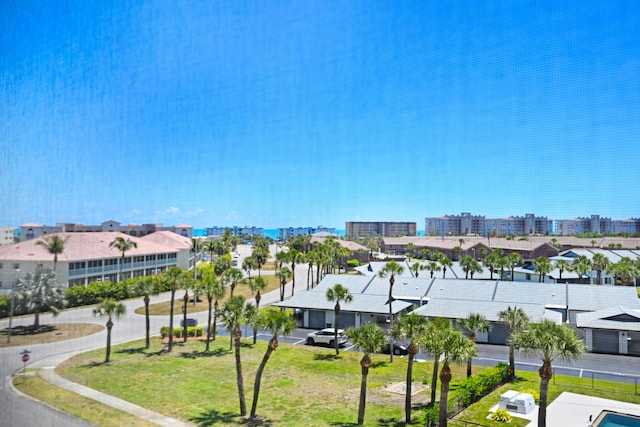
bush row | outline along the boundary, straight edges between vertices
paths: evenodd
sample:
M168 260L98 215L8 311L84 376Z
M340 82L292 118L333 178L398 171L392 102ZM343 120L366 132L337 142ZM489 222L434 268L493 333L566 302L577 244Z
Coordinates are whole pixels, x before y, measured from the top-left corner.
M204 331L202 326L189 326L187 329L187 333L189 337L204 336ZM183 327L174 327L173 332L174 337L182 337L183 331ZM165 326L160 329L162 338L168 337L169 333L169 327Z
M149 280L149 277L138 277L123 280L119 282L92 282L85 286L74 286L67 289L66 293L67 307L75 307L96 304L106 298L117 300L122 300L137 297L141 297L144 295L138 291L139 282L143 280ZM166 289L162 286L161 281L153 281L159 292L169 291L168 286L165 285Z
M458 405L466 407L479 400L494 390L499 386L510 380L509 367L507 364L501 363L492 368L484 371L476 376L470 377L460 382L457 388L457 395Z

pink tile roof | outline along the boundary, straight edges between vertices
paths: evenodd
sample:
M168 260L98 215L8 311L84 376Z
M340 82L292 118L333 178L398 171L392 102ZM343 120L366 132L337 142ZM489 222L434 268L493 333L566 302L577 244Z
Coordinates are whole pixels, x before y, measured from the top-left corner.
M158 231L142 237L140 239L177 250L191 249L192 245L191 239L188 238L175 233L171 231Z
M172 252L176 251L176 245L165 245L135 237L119 232L74 232L70 233L54 233L66 240L63 253L58 255L58 261L64 261L71 262L81 260L101 259L105 258L120 257L121 253L117 250L108 246L116 237L122 237L137 243L137 247L126 252L126 256L131 256ZM30 240L10 245L0 246L0 261L52 261L53 257L43 246L37 244L39 237Z

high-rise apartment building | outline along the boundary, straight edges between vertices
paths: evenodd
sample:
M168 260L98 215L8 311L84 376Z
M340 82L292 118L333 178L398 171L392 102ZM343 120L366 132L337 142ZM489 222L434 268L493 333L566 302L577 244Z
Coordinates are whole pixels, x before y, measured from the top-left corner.
M502 218L489 218L469 213L463 213L459 215L447 215L443 217L425 218L425 235L444 235L448 234L457 235L473 234L482 235L486 235L492 233L499 235L503 235L552 234L552 221L545 217L537 217L533 214L526 214L526 216Z
M417 224L414 222L346 222L345 233L347 237L380 236L386 237L407 236L415 236L417 233Z

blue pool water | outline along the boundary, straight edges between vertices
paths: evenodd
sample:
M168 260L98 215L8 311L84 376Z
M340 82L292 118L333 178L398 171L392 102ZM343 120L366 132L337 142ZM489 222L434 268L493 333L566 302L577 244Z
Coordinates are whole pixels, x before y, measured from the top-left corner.
M599 419L595 424L594 422L593 427L640 427L640 417L629 416L615 413L606 413L603 418L598 417Z

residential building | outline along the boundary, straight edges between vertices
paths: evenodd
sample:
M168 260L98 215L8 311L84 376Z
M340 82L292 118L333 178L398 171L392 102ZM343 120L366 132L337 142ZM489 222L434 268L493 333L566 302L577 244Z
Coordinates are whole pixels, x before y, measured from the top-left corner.
M227 226L225 227L217 226L206 228L206 235L213 237L220 237L224 235L227 230L231 231L232 235L240 237L246 236L250 237L256 235L263 236L264 232L263 228L259 227L251 226Z
M15 243L16 231L16 227L8 226L0 226L0 246L3 245L11 244Z
M290 237L301 236L309 236L320 233L327 233L331 235L337 235L335 228L331 228L320 226L316 227L296 227L278 228L278 240L283 241L287 241Z
M511 282L497 280L476 280L429 278L418 278L403 276L397 278L393 290L392 314L395 318L408 311L430 318L443 318L456 323L474 313L482 314L492 325L491 331L477 335L478 342L505 345L509 335L509 326L499 320L499 312L510 307L522 308L534 323L545 319L579 328L578 333L586 338L588 350L593 351L640 356L640 346L632 340L640 340L640 301L634 288L619 286L595 286L572 284ZM374 274L361 276L347 275L326 275L314 289L298 291L294 296L273 305L296 309L299 327L316 328L332 327L334 322L334 304L326 299L326 290L339 283L348 288L353 297L352 301L341 303L341 310L339 327L359 326L366 323L375 323L387 328L389 324L389 279ZM594 329L606 329L607 333L595 332Z
M545 217L538 217L533 214L525 214L525 216L519 216L504 218L487 218L484 216L474 215L465 212L458 215L447 215L443 217L425 218L425 234L433 236L458 235L465 235L472 234L485 236L490 233L494 235L524 235L539 234L546 235L552 233L553 221Z
M345 233L348 238L353 238L369 236L384 236L388 237L397 236L416 236L417 232L417 226L415 222L346 222Z
M193 237L193 226L185 224L164 227L162 224L147 224L137 225L133 224L123 225L116 221L110 220L98 225L86 225L74 223L57 223L56 226L48 226L35 223L29 223L21 225L20 241L25 241L46 236L55 233L72 233L76 232L80 233L95 232L120 232L130 236L139 237L148 235L158 231L170 231L189 239Z
M55 269L58 281L69 286L84 285L96 281L117 281L122 262L122 278L154 275L172 266L178 266L186 270L192 262L191 239L169 231L159 231L139 238L120 232L68 232L56 234L65 241L64 250L58 257ZM0 247L0 292L7 293L14 285L16 280L28 273L34 272L39 268L54 269L53 257L44 246L38 244L39 239L34 238L26 241ZM109 246L118 237L132 240L138 246L126 252L124 260L118 250Z

